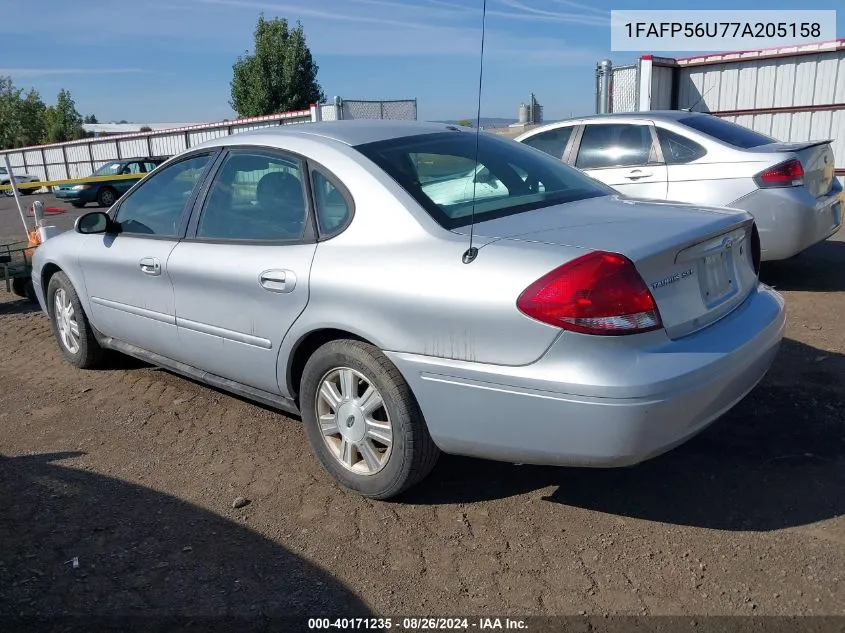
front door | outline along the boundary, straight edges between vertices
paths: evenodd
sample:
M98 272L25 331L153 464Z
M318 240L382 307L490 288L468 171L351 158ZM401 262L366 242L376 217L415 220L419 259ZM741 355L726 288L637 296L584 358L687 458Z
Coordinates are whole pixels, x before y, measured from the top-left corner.
M666 166L658 161L650 124L608 123L589 123L584 126L575 160L575 167L610 186L626 196L646 199L665 200L667 193L668 179Z
M221 163L202 206L191 220L186 240L178 244L167 262L176 298L176 322L181 354L188 363L213 374L275 394L280 393L277 371L278 353L283 337L307 304L309 293L309 276L316 245L307 201L305 167L300 159L275 151L255 149L231 149Z
M120 228L119 234L89 235L81 251L80 264L91 307L90 319L93 325L104 334L169 357L176 344L175 309L173 288L168 271L168 260L184 229L188 204L210 160L211 152L185 158L154 175L136 189L113 210L114 217Z

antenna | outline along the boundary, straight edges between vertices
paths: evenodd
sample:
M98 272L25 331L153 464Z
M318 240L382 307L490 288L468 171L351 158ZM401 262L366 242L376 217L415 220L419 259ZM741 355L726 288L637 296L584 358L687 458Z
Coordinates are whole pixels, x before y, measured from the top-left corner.
M483 75L484 46L485 36L486 14L487 0L483 0L482 15L482 27L478 90L477 106L476 129L475 166L473 180L473 189L469 243L469 247L464 253L462 257L462 263L467 264L472 263L476 258L479 250L473 246L474 230L474 221L476 201L476 197L477 175L479 163L479 147L481 106Z
M693 112L696 107L704 100L709 92L714 88L716 84L714 84L703 94L702 94L697 102L691 106L687 108L683 108L682 111Z

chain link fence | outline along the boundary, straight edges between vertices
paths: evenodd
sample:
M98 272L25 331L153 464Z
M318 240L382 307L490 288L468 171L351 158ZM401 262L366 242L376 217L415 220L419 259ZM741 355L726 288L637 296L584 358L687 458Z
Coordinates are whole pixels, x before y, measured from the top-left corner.
M613 67L610 88L611 95L610 96L611 112L631 112L638 111L639 77L639 67L637 64Z
M376 101L356 100L342 100L341 105L341 118L345 120L350 119L381 119L404 120L417 120L417 101L413 100L380 100Z

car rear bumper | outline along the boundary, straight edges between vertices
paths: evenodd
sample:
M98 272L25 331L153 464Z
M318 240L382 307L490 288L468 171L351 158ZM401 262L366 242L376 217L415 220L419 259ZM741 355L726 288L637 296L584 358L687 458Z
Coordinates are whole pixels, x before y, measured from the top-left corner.
M701 331L673 342L662 331L630 337L591 337L567 332L562 334L539 362L520 367L498 366L393 352L386 352L408 381L418 401L435 443L445 452L511 462L570 466L611 467L635 464L672 449L708 426L739 402L766 374L779 348L785 325L784 301L778 293L763 285L729 316Z
M841 228L843 211L842 187L836 179L830 193L821 198L815 198L802 187L760 189L727 206L748 211L754 216L760 235L763 261L781 260L790 258L833 235Z

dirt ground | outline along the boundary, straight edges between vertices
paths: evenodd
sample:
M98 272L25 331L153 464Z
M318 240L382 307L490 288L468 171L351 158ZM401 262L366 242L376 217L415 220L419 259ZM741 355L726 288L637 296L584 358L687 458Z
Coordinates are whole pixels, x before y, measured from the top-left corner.
M18 615L127 614L204 616L274 614L341 615L551 615L555 614L742 615L845 615L845 330L845 236L840 236L791 261L765 267L764 279L786 295L789 315L787 338L770 374L752 394L705 433L667 455L627 470L588 470L518 466L445 456L430 477L396 503L372 502L336 488L312 458L299 421L126 358L99 371L79 371L62 362L45 317L27 303L0 292L0 566L0 621ZM0 200L0 236L14 237L19 220L8 200ZM76 212L54 217L62 228L70 227ZM237 496L250 500L243 508L232 508Z

